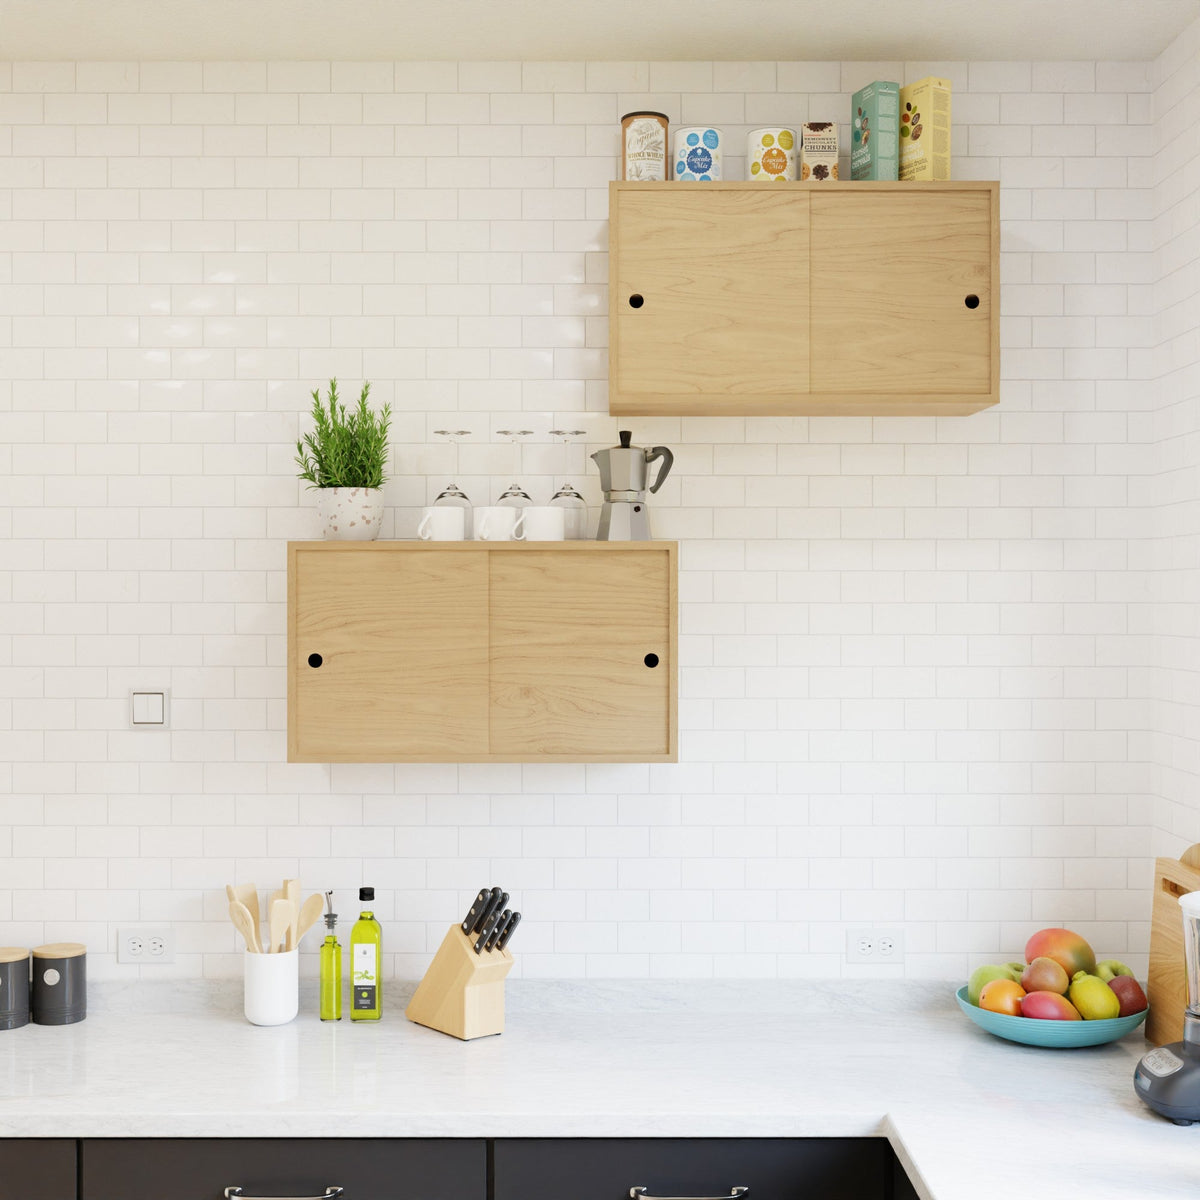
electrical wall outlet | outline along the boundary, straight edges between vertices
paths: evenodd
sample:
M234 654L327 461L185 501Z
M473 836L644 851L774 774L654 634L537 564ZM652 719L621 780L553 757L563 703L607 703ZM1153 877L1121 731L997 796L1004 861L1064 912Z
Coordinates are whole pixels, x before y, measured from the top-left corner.
M175 959L175 936L171 926L133 926L119 928L118 933L117 962L140 965L153 965L173 963Z
M892 928L885 929L862 929L848 930L846 937L846 960L851 963L868 963L880 965L903 963L904 953L903 931Z

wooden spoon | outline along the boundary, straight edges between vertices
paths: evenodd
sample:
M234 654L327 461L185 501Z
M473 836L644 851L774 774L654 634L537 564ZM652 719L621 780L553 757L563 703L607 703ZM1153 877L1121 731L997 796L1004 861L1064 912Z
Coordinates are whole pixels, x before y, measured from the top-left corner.
M297 927L296 945L317 922L320 918L324 907L324 897L318 893L314 893L305 900L300 910Z
M278 952L281 944L287 936L294 916L294 906L286 899L275 900L271 907L269 919L270 937L270 953Z
M255 931L255 946L256 952L262 952L262 944L259 929L260 916L258 895L256 886L253 882L235 886L226 884L227 898L231 903L236 900L244 905L251 917Z
M239 901L235 899L229 905L230 918L234 925L245 941L247 950L254 953L261 953L262 949L258 937L256 925L248 909Z

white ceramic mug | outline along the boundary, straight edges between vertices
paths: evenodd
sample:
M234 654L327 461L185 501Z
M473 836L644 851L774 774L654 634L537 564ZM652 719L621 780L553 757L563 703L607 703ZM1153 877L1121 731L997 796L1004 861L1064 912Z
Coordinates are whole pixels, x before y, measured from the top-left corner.
M296 1017L298 1010L298 975L299 949L273 954L245 952L244 1011L247 1020L255 1025L268 1026L285 1024Z
M510 506L486 506L476 509L476 536L478 540L497 541L513 540L514 528L520 511Z
M528 506L521 510L513 534L514 540L543 541L562 541L565 536L565 512L560 506Z
M444 505L425 507L417 531L418 537L422 540L455 541L465 540L465 509L455 506Z

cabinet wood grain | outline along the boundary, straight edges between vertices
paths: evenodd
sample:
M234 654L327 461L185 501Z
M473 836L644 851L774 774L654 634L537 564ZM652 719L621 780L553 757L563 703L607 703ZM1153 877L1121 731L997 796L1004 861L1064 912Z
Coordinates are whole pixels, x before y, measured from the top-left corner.
M672 542L617 543L581 542L550 543L299 542L289 544L288 761L338 762L407 761L674 761L676 757L676 545Z
M998 183L969 181L948 183L614 183L610 185L610 412L621 415L857 414L862 415L968 414L999 402L999 240Z

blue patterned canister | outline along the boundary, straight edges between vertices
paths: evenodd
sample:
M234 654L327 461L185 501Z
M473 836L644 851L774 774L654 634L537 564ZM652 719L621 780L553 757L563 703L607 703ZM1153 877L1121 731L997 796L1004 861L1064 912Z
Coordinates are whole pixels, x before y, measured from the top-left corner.
M722 179L722 157L723 135L721 130L710 126L681 127L674 132L674 179L681 180L716 181Z

